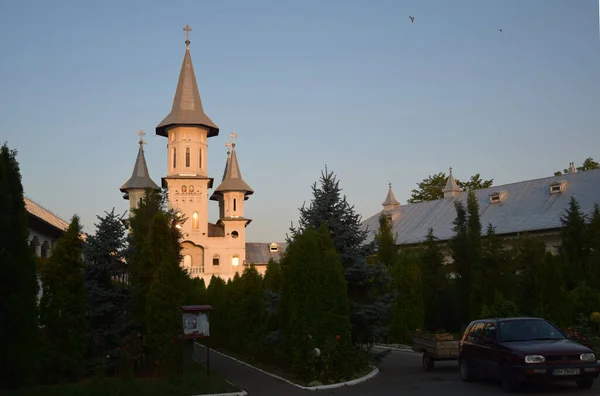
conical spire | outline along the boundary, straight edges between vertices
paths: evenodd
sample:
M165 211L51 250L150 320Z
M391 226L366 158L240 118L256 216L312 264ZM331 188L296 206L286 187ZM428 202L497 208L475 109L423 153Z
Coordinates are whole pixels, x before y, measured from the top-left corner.
M394 208L400 206L400 203L396 198L392 190L392 185L393 184L389 183L389 189L385 200L382 204L383 207L384 205L384 210L389 210Z
M219 128L204 112L191 59L188 34L191 29L186 25L186 49L180 73L179 79L170 114L162 120L156 128L156 134L167 137L167 127L178 125L203 126L209 128L208 137L217 136L219 132Z
M449 177L448 177L446 185L442 191L444 195L444 198L450 198L455 196L461 193L463 191L462 190L458 185L453 175L452 171L452 167L450 167L449 170Z
M248 184L243 180L240 169L235 148L235 139L238 135L234 133L231 134L232 142L227 142L228 150L228 156L221 184L216 189L210 199L218 200L218 196L228 191L233 191L244 192L246 196L250 195L254 192Z
M147 143L141 137L145 134L141 130L137 133L140 137L138 154L137 156L132 175L129 179L120 189L121 192L126 193L130 190L135 189L143 189L150 188L156 190L160 189L150 178L144 154L143 145ZM127 200L127 195L125 197Z

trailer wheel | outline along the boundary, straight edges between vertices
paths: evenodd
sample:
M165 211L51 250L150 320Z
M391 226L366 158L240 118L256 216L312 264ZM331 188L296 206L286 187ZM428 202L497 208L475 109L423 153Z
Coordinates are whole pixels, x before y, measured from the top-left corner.
M426 353L428 352L423 352L422 359L422 364L425 371L432 371L434 368L434 360L431 356Z

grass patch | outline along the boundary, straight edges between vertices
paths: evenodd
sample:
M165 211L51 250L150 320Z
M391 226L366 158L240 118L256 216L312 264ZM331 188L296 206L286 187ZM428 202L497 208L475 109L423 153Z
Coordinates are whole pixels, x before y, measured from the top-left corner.
M239 392L240 390L224 380L220 374L212 370L207 378L205 366L194 362L191 357L191 347L186 352L187 357L186 361L185 380L181 379L174 380L147 378L134 378L130 380L124 380L117 378L89 378L76 383L32 387L11 391L4 395L8 396L138 396L187 396L207 394Z

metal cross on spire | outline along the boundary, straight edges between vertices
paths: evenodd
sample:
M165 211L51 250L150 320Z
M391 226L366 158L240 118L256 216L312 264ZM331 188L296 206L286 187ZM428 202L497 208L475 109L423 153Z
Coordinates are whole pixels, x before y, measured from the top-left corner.
M233 132L230 134L232 146L235 147L235 139L239 136L234 132Z
M186 24L186 27L183 28L186 34L186 40L185 42L188 47L190 43L189 38L189 32L192 31L192 28L188 27L190 26Z
M142 144L146 144L146 143L143 139L143 135L144 135L146 134L142 131L144 130L140 130L137 134L141 137L140 138L139 144L144 145Z
M389 187L391 190L392 185L391 181L390 183L389 181Z
M227 142L225 145L227 148L227 153L229 156L230 152L230 151L232 144L231 142Z
M453 168L451 166L449 169L450 174L452 174L452 172Z

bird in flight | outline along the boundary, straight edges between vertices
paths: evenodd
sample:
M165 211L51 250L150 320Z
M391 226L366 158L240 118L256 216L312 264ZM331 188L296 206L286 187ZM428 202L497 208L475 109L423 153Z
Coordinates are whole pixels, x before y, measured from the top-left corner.
M413 24L414 22L414 17L413 16L409 16L410 19Z
M499 32L502 33L504 31L501 29L499 29Z

